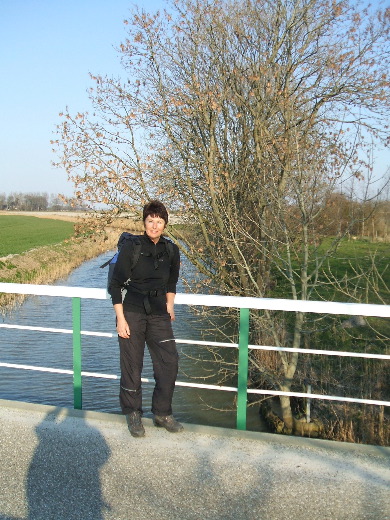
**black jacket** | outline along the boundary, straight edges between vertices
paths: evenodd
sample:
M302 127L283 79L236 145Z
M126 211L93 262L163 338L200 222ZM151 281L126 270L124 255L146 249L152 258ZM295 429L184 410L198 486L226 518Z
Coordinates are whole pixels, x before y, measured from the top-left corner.
M146 234L139 237L141 241L141 253L138 261L131 273L130 262L131 248L134 247L132 241L127 241L120 250L113 274L110 286L111 299L113 304L122 303L122 289L126 288L126 292L123 302L124 310L143 313L163 314L167 313L165 292L176 293L176 285L179 277L180 261L179 248L173 243L174 254L171 263L170 261L164 237L160 237L158 243L154 244ZM131 281L125 286L125 283L130 277Z

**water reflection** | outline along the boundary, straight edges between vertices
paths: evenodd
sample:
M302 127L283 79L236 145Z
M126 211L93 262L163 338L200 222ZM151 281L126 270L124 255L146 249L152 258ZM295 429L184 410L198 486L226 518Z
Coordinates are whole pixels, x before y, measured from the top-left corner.
M5 329L0 329L0 360L4 362L67 369L72 370L72 334L64 334ZM69 407L73 407L73 385L72 376L1 368L0 398L10 399ZM180 421L187 422L235 427L234 393L183 388L177 387L174 398L174 411ZM72 302L70 298L37 296L30 296L21 306L2 318L4 323L67 329L72 329ZM119 375L119 350L117 338L105 338L82 336L82 370ZM83 409L119 413L118 394L118 381L83 377ZM213 358L213 354L196 346L179 344L180 364L179 380L184 381L196 377L208 375L207 384L217 382L214 366L207 362ZM109 300L82 300L81 322L83 330L116 333L113 309ZM109 257L107 253L85 263L73 271L69 277L57 282L58 285L106 288L107 271L98 267ZM178 305L176 309L175 334L177 338L199 340L206 325L188 306ZM256 409L248 409L248 429L264 430L265 426L260 420ZM144 385L143 395L145 415L149 417L153 385ZM152 363L146 348L143 377L153 379ZM235 352L229 348L224 357L235 356ZM184 261L183 272L193 268ZM184 287L179 283L178 292L184 292ZM213 340L227 341L217 335ZM203 358L203 363L197 362L193 358Z

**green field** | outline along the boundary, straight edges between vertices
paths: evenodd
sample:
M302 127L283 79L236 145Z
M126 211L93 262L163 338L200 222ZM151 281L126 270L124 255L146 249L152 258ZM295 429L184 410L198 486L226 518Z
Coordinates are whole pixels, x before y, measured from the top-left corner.
M376 243L366 240L353 240L343 239L335 251L329 256L320 269L316 283L316 289L312 294L310 299L315 300L323 299L333 301L353 301L342 290L347 282L350 292L355 292L356 296L361 295L361 303L383 303L382 299L387 302L389 301L390 274L390 243ZM285 278L275 271L274 274L277 284L271 296L277 298L291 298L291 289ZM332 238L325 238L316 255L311 258L308 264L308 273L314 271L316 264L316 256L321 259L321 250L327 250L331 242ZM300 270L300 263L293 258L293 266L296 270L296 287L300 296L300 284L298 277ZM334 283L336 279L340 281L340 286Z
M70 237L74 234L74 223L65 221L27 216L0 215L0 258L12 254L19 254L38 247L50 245L58 243Z
M346 278L357 288L366 287L366 301L362 300L363 303L383 303L378 297L381 297L385 301L389 302L390 274L390 243L374 243L367 240L360 240L352 241L345 239L340 244L337 250L329 259L324 267L324 271L331 273L338 279ZM332 289L328 290L323 285L321 292L324 297L331 299L331 295ZM371 289L368 289L363 274L370 279L370 283Z

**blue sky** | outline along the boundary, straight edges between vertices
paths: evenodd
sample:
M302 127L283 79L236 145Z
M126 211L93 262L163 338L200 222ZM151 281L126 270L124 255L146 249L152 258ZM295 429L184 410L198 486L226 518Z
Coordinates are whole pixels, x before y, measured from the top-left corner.
M88 109L88 97L86 91L92 85L88 72L119 75L121 71L118 55L114 48L125 38L124 19L128 18L133 2L121 0L0 0L0 62L1 66L0 97L0 193L23 192L39 192L72 194L72 185L67 180L65 172L51 166L51 161L56 159L49 141L54 138L53 132L60 119L58 115L68 105L72 113ZM136 4L148 10L153 10L165 6L160 0L137 1Z
M0 101L0 193L23 192L39 192L72 194L72 184L67 181L65 172L51 166L51 161L56 159L49 141L55 137L53 133L60 120L58 114L68 106L71 112L83 111L90 108L86 91L92 84L88 73L116 75L122 74L119 59L115 48L126 36L123 19L128 18L133 1L120 0L0 0L0 62L1 66ZM383 174L390 163L390 152L378 152L377 174ZM136 1L139 6L151 11L165 6L163 0Z

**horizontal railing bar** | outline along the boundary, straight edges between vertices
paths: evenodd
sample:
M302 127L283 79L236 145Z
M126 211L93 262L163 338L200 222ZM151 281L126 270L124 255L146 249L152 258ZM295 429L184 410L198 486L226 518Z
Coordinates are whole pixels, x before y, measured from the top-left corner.
M0 367L27 370L42 372L55 373L62 374L73 375L73 370L61 369L46 367L28 365L0 362Z
M207 341L189 340L175 339L175 342L179 344L184 344L204 346L217 347L239 348L237 343L233 343L217 342Z
M327 355L362 358L379 359L386 359L390 360L390 355L382 354L359 353L344 351L338 351L324 350L300 348L285 347L267 346L255 345L249 344L248 349L259 350L278 351L293 352L297 352L305 354L314 354ZM175 339L176 343L181 344L187 344L204 346L215 347L223 347L238 348L238 343L226 343L218 342L198 341Z
M334 356L349 357L363 358L378 359L386 359L390 360L390 355L382 354L356 353L355 352L341 351L322 350L312 349L299 348L285 347L263 346L255 345L249 345L249 348L259 350L278 351L293 352L297 352L305 354L314 354Z
M10 324L0 324L0 328L27 330L43 332L61 333L70 334L74 333L72 329L65 329L53 328L30 326L26 326ZM229 347L238 348L238 344L233 343L215 342L202 341L190 340L185 340L175 339L176 343L185 344L205 346L220 347ZM107 337L112 338L117 336L117 334L111 333L98 332L88 331L81 331L82 335L90 336L103 337Z
M178 293L175 299L175 303L193 306L203 306L239 308L245 308L261 310L297 311L309 313L374 316L381 317L390 317L390 305L351 303L322 301L306 300L298 300L271 298L242 297L215 295L189 294Z
M297 311L309 313L373 316L382 317L390 317L390 305L352 303L306 300L298 300L271 298L243 297L216 295L193 294L177 293L174 303L195 306L222 307L239 309L244 308L263 310ZM24 294L69 297L77 297L93 299L108 299L109 297L105 289L77 287L42 285L26 284L0 283L0 292L18 294Z
M254 394L267 395L279 396L280 395L285 396L298 397L329 400L338 401L344 401L363 404L382 405L386 406L390 406L390 401L384 401L353 398L338 396L332 396L319 394L315 394L299 392L287 392L266 390L248 389L248 393Z
M80 287L60 286L45 285L25 284L4 283L0 283L0 292L16 294L48 296L61 297L71 297L69 298L77 297L91 299L97 299L106 300L108 297L107 293L105 289L91 288Z
M279 351L290 352L298 352L306 354L314 354L336 356L375 359L379 359L390 360L390 355L382 354L359 353L343 351L320 350L314 349L303 349L288 347L265 346L255 345L248 345L249 348L255 350ZM72 334L72 329L63 329L28 326L24 326L9 324L0 324L0 328L18 329L45 332ZM202 346L238 348L238 344L234 343L189 340L175 339L176 343L181 344L197 345ZM86 336L105 337L112 338L117 336L117 334L100 332L86 331L81 331L81 334Z
M220 390L222 391L237 392L237 387L233 387L217 385L211 385L199 383L181 382L177 381L179 382L176 382L176 386L195 388L202 389Z
M44 332L59 333L70 334L74 333L72 329L65 329L51 328L43 327L27 326L23 326L8 324L0 324L0 328L18 329L35 331ZM88 336L107 337L111 338L117 336L117 334L107 333L101 332L85 331L81 331L81 334Z
M42 327L30 326L26 326L10 324L0 324L0 328L27 330L43 332L61 333L72 334L74 330L70 329L65 329ZM205 341L187 340L175 339L176 343L185 344L204 346L221 347L227 347L238 348L238 344L234 343L214 342ZM117 336L117 334L111 333L100 332L86 331L81 331L82 335L90 336L103 337L108 337L112 338Z
M289 392L268 390L248 389L248 394L298 397L305 398L341 401L364 404L390 406L390 401L385 401L353 398L338 396L332 396L300 392ZM0 363L2 367L28 370L69 375L73 375L73 370L57 369L27 365L22 365L7 363ZM213 385L208 385L200 383L181 382L177 381L176 386L204 389L217 390L235 392L237 391L237 387ZM106 379L112 379L116 380L121 377L117 375L97 373L92 372L82 371L81 374L86 377L90 377ZM143 383L152 383L153 381L147 378L140 378Z

